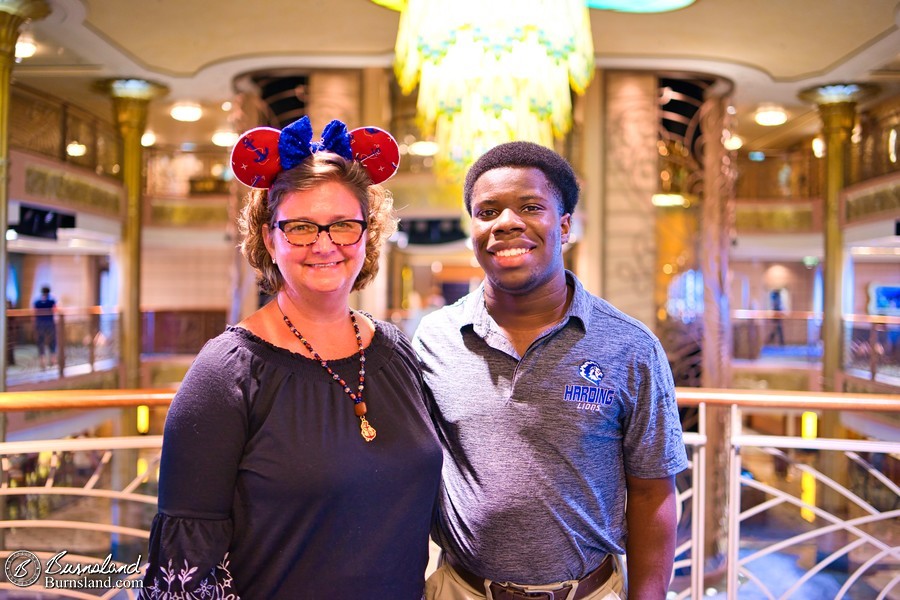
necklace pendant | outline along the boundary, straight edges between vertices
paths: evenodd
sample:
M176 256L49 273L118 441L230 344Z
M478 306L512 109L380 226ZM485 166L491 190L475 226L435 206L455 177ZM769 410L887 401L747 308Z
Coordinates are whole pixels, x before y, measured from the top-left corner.
M376 436L376 430L372 427L364 416L360 416L361 423L360 426L360 431L362 436L366 442L370 442L374 440Z

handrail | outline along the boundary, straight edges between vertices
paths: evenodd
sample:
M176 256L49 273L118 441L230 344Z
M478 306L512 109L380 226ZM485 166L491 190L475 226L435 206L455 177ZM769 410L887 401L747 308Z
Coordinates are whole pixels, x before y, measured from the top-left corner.
M134 407L142 405L155 406L169 406L174 395L174 389L104 389L97 390L20 391L0 393L0 412L72 409L94 409L116 407Z
M750 408L772 408L784 410L831 410L900 412L900 395L886 394L864 394L821 392L803 392L772 390L752 390L678 387L676 391L678 406L696 406L702 403L714 406L734 406ZM104 389L91 390L16 391L0 393L0 412L28 410L91 409L115 407L133 407L141 405L166 406L170 404L175 394L175 389Z
M731 319L740 320L764 319L769 320L819 320L823 318L823 312L807 311L779 311L768 309L735 309L731 311ZM842 315L842 320L849 323L864 323L894 325L900 325L900 316L884 315L872 315L847 313Z
M714 406L736 406L746 408L770 408L784 410L827 410L900 412L900 395L886 394L870 394L823 392L803 392L772 390L755 390L696 388L676 388L676 395L679 406L696 406L702 403Z

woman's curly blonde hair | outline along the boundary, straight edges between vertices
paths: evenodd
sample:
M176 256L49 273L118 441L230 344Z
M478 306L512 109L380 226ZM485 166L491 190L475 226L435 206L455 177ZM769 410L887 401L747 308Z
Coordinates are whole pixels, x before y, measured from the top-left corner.
M257 272L259 286L265 294L274 295L284 287L284 279L277 265L273 263L264 242L264 225L268 225L270 233L277 228L275 217L280 204L289 193L297 191L308 191L328 182L342 183L359 201L363 217L367 224L366 254L362 268L353 285L353 291L363 289L377 274L379 257L383 243L397 230L397 220L393 214L393 201L389 192L381 186L373 184L364 167L356 161L348 160L329 152L316 152L292 169L280 172L269 190L254 189L250 194L238 220L239 229L242 235L241 250L243 255Z

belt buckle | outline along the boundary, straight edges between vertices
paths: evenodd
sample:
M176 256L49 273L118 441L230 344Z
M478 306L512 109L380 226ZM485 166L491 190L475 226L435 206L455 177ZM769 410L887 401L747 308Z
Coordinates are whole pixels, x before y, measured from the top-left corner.
M511 583L497 584L513 594L531 600L557 600L556 594L562 592L567 597L572 590L573 586L569 585L565 585L553 590L535 590L531 589Z

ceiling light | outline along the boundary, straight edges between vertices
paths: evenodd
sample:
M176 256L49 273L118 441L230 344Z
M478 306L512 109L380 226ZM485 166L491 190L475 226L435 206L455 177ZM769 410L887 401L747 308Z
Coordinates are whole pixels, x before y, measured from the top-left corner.
M155 134L151 131L146 131L141 138L141 145L144 147L149 147L153 146L156 142L156 138Z
M217 130L212 136L212 141L216 146L225 147L232 147L237 142L238 134L232 131L226 130Z
M590 8L622 12L639 13L654 13L672 11L694 4L695 0L587 0L586 5Z
M657 193L652 196L651 201L654 206L661 207L685 207L689 205L689 202L685 196L681 194L671 193Z
M417 141L411 144L408 148L409 154L417 156L433 156L438 153L439 147L435 141L422 141Z
M723 143L726 150L733 151L739 150L743 146L743 142L742 138L733 134L729 134L725 139Z
M36 52L37 46L31 33L27 32L22 32L19 36L15 46L15 58L19 60L32 57Z
M171 108L170 114L173 119L184 122L194 122L199 120L202 115L202 108L198 103L192 102L178 102Z
M86 146L82 144L75 140L74 140L66 146L66 152L69 156L76 157L80 157L86 155Z
M231 111L232 107L232 102L230 101L224 101L221 105L221 109L226 112Z
M785 123L787 119L787 114L784 108L779 105L773 104L761 104L754 114L755 122L762 126L776 126Z

